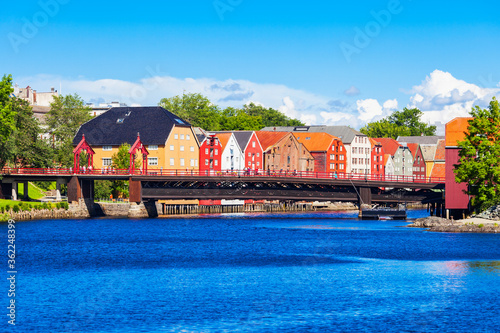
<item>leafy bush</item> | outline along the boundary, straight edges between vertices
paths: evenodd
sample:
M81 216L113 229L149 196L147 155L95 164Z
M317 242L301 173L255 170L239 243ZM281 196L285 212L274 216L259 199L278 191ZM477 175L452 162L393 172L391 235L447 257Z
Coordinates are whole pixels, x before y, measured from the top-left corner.
M5 207L5 209L7 212L11 210L11 206L8 204L6 204Z
M68 202L61 202L62 209L63 207L66 211L67 210L69 209L69 205Z
M481 228L485 225L482 224L479 224L478 227Z
M5 207L1 206L3 207L0 207L0 213L2 213L2 215L5 211Z
M15 204L13 207L13 211L16 213L18 213L20 210L20 208L18 204Z

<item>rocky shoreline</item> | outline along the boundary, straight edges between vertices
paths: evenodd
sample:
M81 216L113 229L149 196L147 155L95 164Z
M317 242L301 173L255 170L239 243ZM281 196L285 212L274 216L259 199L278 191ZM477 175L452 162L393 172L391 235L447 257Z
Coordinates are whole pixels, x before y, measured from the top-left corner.
M471 233L500 233L500 225L498 221L491 220L477 217L461 220L450 220L439 217L427 217L423 218L419 218L413 221L414 222L406 227L427 228L427 231L438 232Z

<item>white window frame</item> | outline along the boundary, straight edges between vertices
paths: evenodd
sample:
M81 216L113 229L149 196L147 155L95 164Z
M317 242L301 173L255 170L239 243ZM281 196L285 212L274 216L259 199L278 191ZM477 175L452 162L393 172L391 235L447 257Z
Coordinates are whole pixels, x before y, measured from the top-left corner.
M148 145L148 150L158 150L158 145Z
M112 146L110 145L106 145L102 147L102 150L105 151L112 151Z
M158 157L149 157L147 158L148 160L148 166L158 166Z

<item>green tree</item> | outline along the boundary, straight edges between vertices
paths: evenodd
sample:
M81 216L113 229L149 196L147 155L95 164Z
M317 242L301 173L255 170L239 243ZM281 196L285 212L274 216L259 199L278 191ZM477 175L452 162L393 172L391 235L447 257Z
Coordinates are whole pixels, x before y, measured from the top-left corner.
M299 120L290 118L285 115L279 111L271 108L266 108L262 106L251 103L244 106L243 109L248 116L257 117L261 117L263 126L260 129L263 127L280 126L304 126L304 123L300 122Z
M220 130L219 123L220 125L220 111L217 105L215 105L206 97L198 93L189 93L168 98L164 98L160 101L159 105L183 119L187 121L192 125L196 127L200 127L207 130Z
M12 75L4 75L0 83L0 168L2 168L6 165L8 161L12 159L13 153L13 148L11 140L10 142L10 137L12 133L16 128L15 124L16 112L13 107L13 103L11 95L14 90L12 87Z
M405 108L401 111L395 111L388 117L375 122L369 123L359 131L371 137L390 137L395 139L399 136L418 136L422 135L429 136L435 135L436 130L436 126L426 124L420 121L420 119L423 114L418 108L409 109Z
M477 106L471 110L470 115L474 118L468 121L469 125L463 141L457 143L461 149L459 154L460 158L460 163L456 165L454 170L457 182L464 182L468 183L468 194L472 196L471 203L476 211L483 211L483 210L500 203L500 114L499 103L494 97L488 108L484 109Z
M74 94L75 95L57 96L54 97L54 102L51 103L51 109L47 115L46 122L49 128L50 132L54 135L55 139L54 146L56 155L55 158L60 165L68 167L72 166L73 162L73 156L72 152L73 148L72 141L80 126L92 118L90 114L91 108L85 107L83 101L78 95Z
M222 111L221 122L221 130L227 131L244 130L258 130L264 127L262 121L262 116L252 116L247 113L242 109L237 109L232 107L228 107Z
M32 167L39 168L52 166L53 160L53 151L48 141L42 139L42 135L43 131L28 102L18 98L13 98L12 104L16 111L15 122L15 129L10 137L10 141L13 146L12 155L13 164L17 167Z

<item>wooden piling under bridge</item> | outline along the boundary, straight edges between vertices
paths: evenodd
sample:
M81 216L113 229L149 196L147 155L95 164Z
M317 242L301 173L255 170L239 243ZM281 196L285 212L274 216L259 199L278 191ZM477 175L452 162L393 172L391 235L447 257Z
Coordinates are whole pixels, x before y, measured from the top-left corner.
M274 203L235 205L207 205L185 204L170 204L158 203L158 212L159 216L182 215L211 214L236 213L270 212L295 212L312 211L316 210L311 203L288 203L283 202L279 203Z

